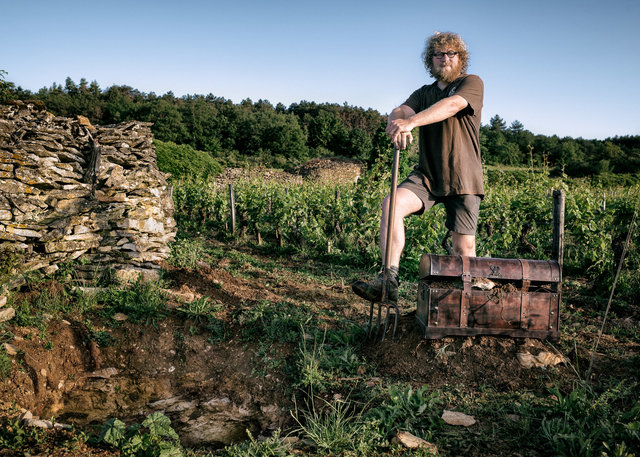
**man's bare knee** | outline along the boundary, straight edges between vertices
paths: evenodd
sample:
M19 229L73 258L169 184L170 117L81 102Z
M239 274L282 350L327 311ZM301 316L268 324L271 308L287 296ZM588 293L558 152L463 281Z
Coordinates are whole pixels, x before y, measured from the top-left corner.
M476 256L476 252L475 235L466 235L454 232L452 234L452 240L453 250L455 255L470 256Z

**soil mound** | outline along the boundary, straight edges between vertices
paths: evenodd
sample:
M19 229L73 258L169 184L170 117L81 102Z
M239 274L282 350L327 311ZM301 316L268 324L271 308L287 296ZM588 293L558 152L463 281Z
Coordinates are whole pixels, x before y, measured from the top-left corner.
M339 184L356 182L364 171L364 164L355 160L343 158L318 158L313 159L302 165L294 169L295 173L311 181L323 183L335 183Z

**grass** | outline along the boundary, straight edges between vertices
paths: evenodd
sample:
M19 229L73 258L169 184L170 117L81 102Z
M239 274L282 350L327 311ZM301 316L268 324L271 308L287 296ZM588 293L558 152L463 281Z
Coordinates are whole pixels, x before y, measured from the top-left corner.
M11 372L11 358L7 353L3 344L0 348L0 380L6 378Z
M298 304L287 301L283 301L275 303L265 300L254 303L248 303L235 314L235 321L241 326L242 338L246 341L259 340L272 343L289 343L297 341L300 335L300 325L310 325L316 319L309 307L303 304Z
M228 446L218 454L224 457L290 457L294 456L291 445L281 438L281 432L279 429L274 432L273 436L260 440L255 439L248 430L247 433L249 439L244 442Z
M103 292L99 293L98 299L103 305L103 311L106 317L112 318L117 313L122 313L126 315L134 322L154 323L168 315L167 304L167 299L163 290L166 286L161 280L155 281L145 281L140 277L136 282L126 287L112 287Z
M367 455L377 447L386 443L378 432L376 423L365 418L363 405L359 406L350 401L339 399L330 402L312 397L306 410L291 413L299 427L298 431L302 437L308 441L318 455Z

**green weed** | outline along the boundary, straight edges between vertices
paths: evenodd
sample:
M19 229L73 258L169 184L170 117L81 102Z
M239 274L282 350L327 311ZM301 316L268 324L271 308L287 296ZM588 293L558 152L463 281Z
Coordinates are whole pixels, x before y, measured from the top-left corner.
M209 316L208 320L204 328L211 334L207 340L212 344L214 344L224 340L227 338L228 328L227 324L224 320L217 318L213 316Z
M303 330L303 337L300 342L298 359L296 363L297 369L296 377L298 386L306 388L311 392L323 392L339 384L339 378L343 377L363 374L369 367L365 360L357 354L353 338L361 338L362 329L358 327L358 329L322 331L311 329L308 333Z
M198 323L206 322L213 314L221 309L221 305L211 303L208 297L204 296L185 304L178 309L179 312L183 314L189 319L191 319Z
M0 418L0 449L5 449L23 452L32 449L38 452L38 448L44 445L46 441L46 434L45 430L37 427L24 427L21 423L17 415L14 417L8 417Z
M550 446L554 456L574 456L631 455L626 450L640 447L640 403L635 394L636 385L617 384L598 393L586 383L582 383L570 392L564 393L557 388L551 388L552 402L538 406L523 404L517 413L528 419L521 424L527 426L522 430L523 436L529 437L529 445L535 448L542 446Z
M291 457L295 455L291 451L291 446L285 442L280 436L280 430L276 430L271 437L259 441L255 439L249 430L246 430L249 440L242 443L226 446L220 455L224 457Z
M300 335L300 327L308 324L315 319L308 306L301 304L293 304L287 301L273 303L265 300L258 302L252 306L245 306L236 314L235 319L242 327L242 336L245 341L258 340L276 343L296 342Z
M161 413L152 413L140 424L135 424L128 427L120 420L113 418L106 422L102 428L99 439L117 449L126 457L180 457L184 455L183 450L179 442L179 437L170 425L171 421Z
M98 300L104 304L104 308L103 312L109 317L113 317L116 313L123 313L130 317L133 322L154 322L158 319L162 319L168 314L166 297L163 288L164 284L160 281L145 281L139 278L136 282L126 287L119 288L112 287L99 294Z
M17 274L20 266L24 264L25 254L15 249L4 249L0 249L0 284L5 284Z
M423 386L416 390L408 386L392 385L387 388L387 395L379 406L368 412L371 416L379 421L384 434L390 435L399 430L406 431L430 441L433 431L439 428L440 421L439 417L444 403L441 394L437 391L429 392L428 386Z
M169 263L177 267L193 269L197 267L198 262L203 260L206 250L204 243L201 239L193 239L183 238L176 241L170 245L171 253L169 260Z
M4 345L0 345L0 379L4 379L8 377L11 372L11 359L5 350Z
M111 333L104 329L89 329L89 337L93 342L94 340L99 347L106 347L110 346L114 344L116 340Z
M312 402L306 411L291 413L299 426L299 431L303 438L311 442L319 455L370 455L376 448L386 444L384 439L379 432L377 422L368 420L364 415L362 406L358 407L350 401L340 400L330 402L312 398Z

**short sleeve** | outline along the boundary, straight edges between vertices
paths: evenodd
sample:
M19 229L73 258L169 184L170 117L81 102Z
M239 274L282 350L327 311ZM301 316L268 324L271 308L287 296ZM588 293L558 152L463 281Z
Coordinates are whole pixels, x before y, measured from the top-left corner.
M464 98L468 103L474 114L481 111L483 104L483 97L484 87L482 79L475 75L467 75L461 82L453 92L449 95L458 95Z
M423 86L412 93L409 97L403 104L411 108L415 112L417 113L421 111L425 108L423 105L425 96L424 95L427 86Z

